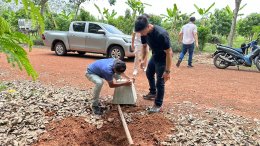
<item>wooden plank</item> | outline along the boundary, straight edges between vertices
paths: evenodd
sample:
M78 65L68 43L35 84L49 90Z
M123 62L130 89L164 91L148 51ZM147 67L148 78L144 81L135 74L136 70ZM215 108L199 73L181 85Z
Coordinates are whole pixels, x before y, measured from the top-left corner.
M129 144L129 145L133 145L134 144L131 136L126 122L123 114L121 108L119 104L118 105L118 109L121 120L126 134Z

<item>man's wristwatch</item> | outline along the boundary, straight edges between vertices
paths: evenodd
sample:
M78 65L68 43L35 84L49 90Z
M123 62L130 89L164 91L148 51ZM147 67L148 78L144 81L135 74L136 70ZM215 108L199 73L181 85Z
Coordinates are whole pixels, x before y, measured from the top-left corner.
M165 70L165 73L170 74L170 70Z

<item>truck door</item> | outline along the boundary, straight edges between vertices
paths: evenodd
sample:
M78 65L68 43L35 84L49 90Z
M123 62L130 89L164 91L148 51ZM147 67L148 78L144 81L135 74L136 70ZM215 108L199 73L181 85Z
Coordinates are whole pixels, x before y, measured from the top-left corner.
M86 50L92 52L101 53L105 53L106 51L106 46L107 38L105 34L101 34L97 31L99 30L103 30L105 31L105 30L101 28L98 24L93 23L89 23L87 36L86 45Z
M70 47L71 50L84 51L85 51L86 37L87 34L85 30L86 24L85 22L74 22L72 25L72 29L74 30L70 30L68 34L68 38Z

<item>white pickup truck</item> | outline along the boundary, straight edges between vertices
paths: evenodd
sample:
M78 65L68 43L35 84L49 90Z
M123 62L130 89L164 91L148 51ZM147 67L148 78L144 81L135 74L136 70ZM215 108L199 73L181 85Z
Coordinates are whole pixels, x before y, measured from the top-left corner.
M106 57L111 57L115 58L124 59L124 57L134 57L134 54L131 49L131 36L125 34L112 25L102 23L94 22L79 21L75 21L70 24L69 32L61 31L46 31L42 34L42 38L45 45L50 47L51 51L55 51L58 56L66 55L68 51L69 52L77 52L82 55L83 55L87 52L95 53L99 53L108 56Z

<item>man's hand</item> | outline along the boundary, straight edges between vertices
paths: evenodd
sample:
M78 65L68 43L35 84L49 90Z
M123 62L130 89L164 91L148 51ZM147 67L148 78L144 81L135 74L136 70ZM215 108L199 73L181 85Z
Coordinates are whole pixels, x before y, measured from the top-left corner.
M199 45L197 41L196 43L196 47L199 48Z
M161 77L164 78L164 82L168 81L170 78L170 73L168 73L164 72L163 76Z
M135 46L131 46L131 52L135 52Z
M140 63L140 67L142 70L146 67L145 66L144 60L141 60Z
M127 86L131 86L132 84L132 80L127 80L129 81L126 81L124 85Z
M131 78L131 80L134 84L135 82L135 77Z

